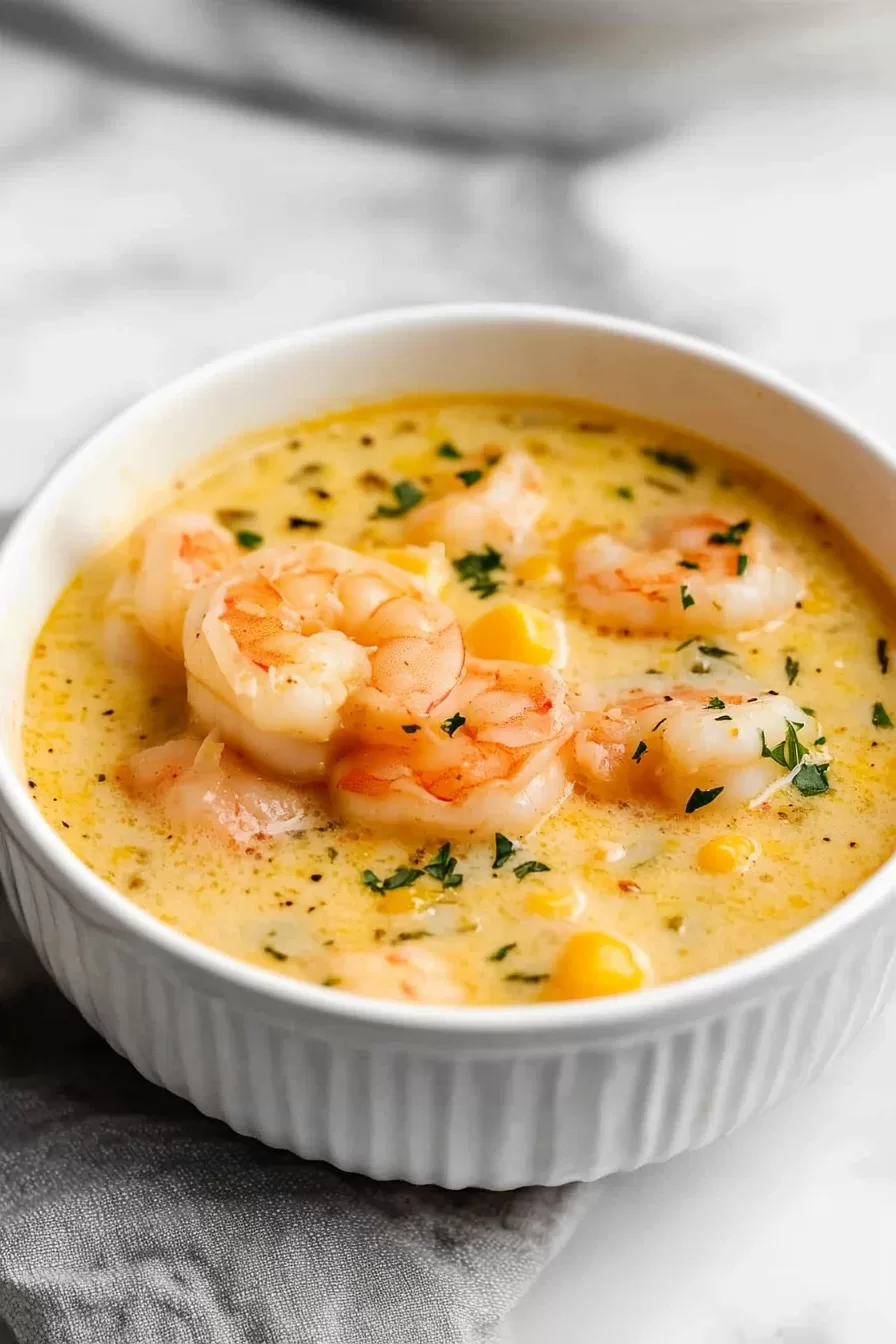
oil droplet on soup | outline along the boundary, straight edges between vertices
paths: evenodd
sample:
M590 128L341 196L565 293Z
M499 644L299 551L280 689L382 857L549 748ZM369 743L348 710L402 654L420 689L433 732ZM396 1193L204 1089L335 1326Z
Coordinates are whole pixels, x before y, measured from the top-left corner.
M274 548L320 540L380 560L469 634L463 689L388 729L398 740L341 740L339 725L319 770L345 787L261 778L244 742L192 728L182 667L149 641L133 614L133 581L142 543L132 538L89 562L61 596L36 643L28 678L24 739L25 770L35 803L85 864L158 919L237 958L329 987L419 1002L510 1004L627 992L716 968L784 937L844 899L894 848L896 665L890 667L894 598L846 539L797 493L714 445L606 408L534 399L417 399L262 432L226 448L172 493L170 508L211 517L219 540L184 552L199 588ZM389 823L393 762L426 762L428 751L461 781L446 785L435 766L419 765L434 820L423 828L404 825L424 794L411 794ZM488 717L509 694L528 707L513 743ZM540 787L531 833L513 822ZM485 771L484 791L469 795L469 770ZM182 738L174 764L161 748Z

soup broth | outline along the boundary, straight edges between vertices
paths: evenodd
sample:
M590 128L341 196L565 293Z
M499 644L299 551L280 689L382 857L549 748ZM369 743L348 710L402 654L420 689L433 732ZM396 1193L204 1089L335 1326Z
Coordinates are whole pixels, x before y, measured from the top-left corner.
M91 560L60 597L35 647L28 680L23 755L35 803L81 861L131 900L179 931L247 962L333 988L419 1000L503 1005L606 993L692 976L762 948L833 907L888 858L896 837L893 672L888 664L893 598L834 527L793 490L713 445L606 408L541 400L460 398L381 405L258 435L218 455L195 479L176 484L165 510L203 511L233 535L241 564L271 548L327 541L417 574L458 621L468 657L528 667L541 689L533 714L557 713L554 677L569 701L556 730L556 796L530 828L489 810L498 778L464 799L464 806L485 808L483 827L428 824L409 801L397 823L388 808L389 787L363 763L361 792L327 793L338 763L324 763L307 830L212 838L128 783L127 763L148 748L209 729L190 720L181 660L144 648L133 618L131 588L143 545L140 535ZM536 506L497 504L492 526L456 514L509 460L532 465ZM372 748L410 760L422 734L449 753L476 727L464 700L453 714L405 715L407 741ZM757 600L760 617L748 629L730 628L707 574L724 561L726 593ZM765 593L760 535L780 544L785 587ZM728 739L751 742L755 786L728 758ZM696 542L668 541L683 516L704 532ZM689 756L706 733L717 743L692 771ZM461 805L441 792L438 817ZM674 574L651 569L655 553ZM619 556L600 550L622 538Z

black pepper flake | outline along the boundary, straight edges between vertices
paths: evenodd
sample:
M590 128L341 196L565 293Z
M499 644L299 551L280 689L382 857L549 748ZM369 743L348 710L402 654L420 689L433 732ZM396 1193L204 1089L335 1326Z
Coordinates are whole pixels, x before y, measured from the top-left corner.
M320 487L315 487L310 489L309 493L310 493L320 500L326 501L332 498L331 492L328 491Z
M106 773L97 773L97 782L106 782Z
M115 713L114 709L106 709L108 710L102 711L102 715L105 717L111 716Z
M375 441L372 435L365 434L360 437L360 442L362 446L368 447L373 445Z
M290 516L288 519L288 526L291 530L306 529L314 530L320 528L324 525L321 520L312 519L298 516Z
M29 788L33 790L37 788L37 785L35 781L29 778L28 783Z
M311 874L310 880L315 883L322 880L322 874L318 873L313 873L315 874Z

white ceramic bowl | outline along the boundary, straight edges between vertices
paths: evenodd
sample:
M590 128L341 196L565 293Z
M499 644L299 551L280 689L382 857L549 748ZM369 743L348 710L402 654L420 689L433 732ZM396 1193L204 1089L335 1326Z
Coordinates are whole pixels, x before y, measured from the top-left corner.
M679 425L729 445L801 487L867 549L890 580L896 581L895 456L806 393L728 354L682 337L613 319L571 311L487 305L385 313L314 330L221 361L151 396L92 439L62 466L22 514L0 554L0 707L0 858L14 911L55 980L94 1026L143 1073L243 1133L350 1170L453 1187L552 1184L633 1168L712 1141L815 1075L879 1009L893 988L896 871L892 862L828 914L763 952L689 981L605 1000L506 1008L414 1007L336 993L229 959L154 920L88 871L43 820L22 780L19 743L25 670L34 640L59 591L92 550L129 530L178 471L241 430L408 392L514 390L586 397Z

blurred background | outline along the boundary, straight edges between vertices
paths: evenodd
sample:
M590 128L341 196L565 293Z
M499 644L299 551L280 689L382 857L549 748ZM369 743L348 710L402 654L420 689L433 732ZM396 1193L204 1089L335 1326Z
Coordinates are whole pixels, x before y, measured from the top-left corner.
M252 0L0 0L0 419L4 448L0 508L13 509L53 461L137 395L221 352L328 317L396 304L469 298L544 299L651 319L720 340L798 376L885 431L896 432L894 254L896 234L896 4L891 0Z

